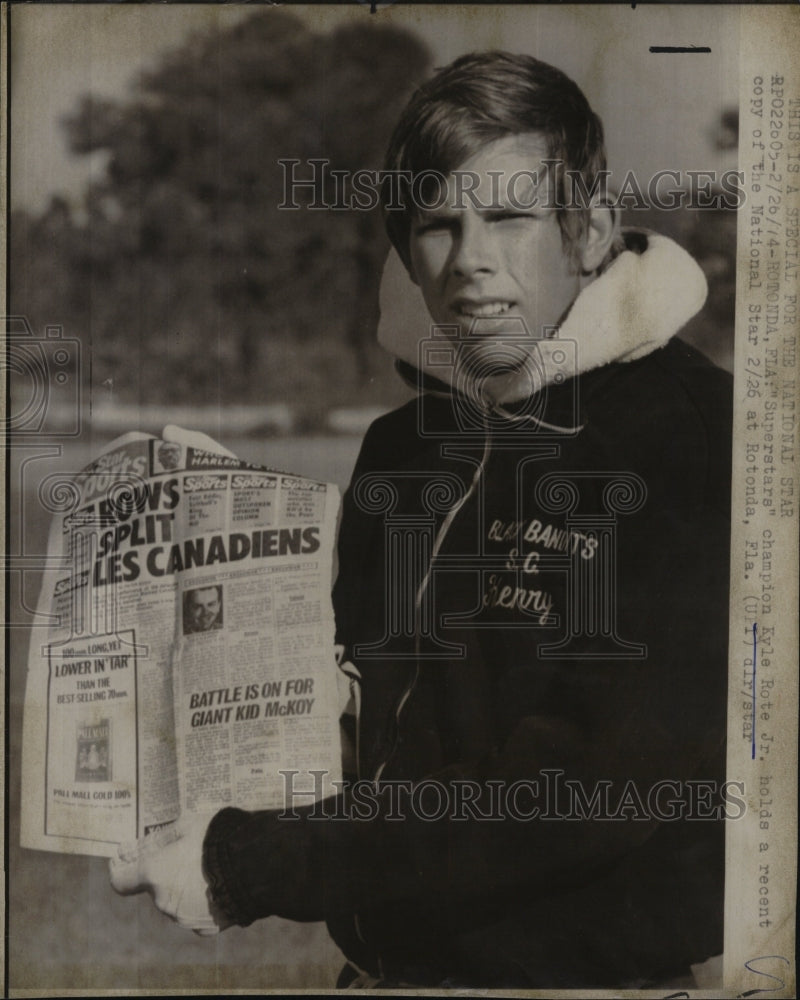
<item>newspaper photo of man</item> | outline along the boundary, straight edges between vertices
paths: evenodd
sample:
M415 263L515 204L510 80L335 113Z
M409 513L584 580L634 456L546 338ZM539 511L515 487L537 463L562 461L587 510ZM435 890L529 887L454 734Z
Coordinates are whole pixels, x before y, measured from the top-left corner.
M195 588L186 591L184 595L183 612L183 631L184 635L221 629L223 625L223 598L221 585L211 584L207 586Z
M179 443L170 441L164 441L157 448L154 465L158 472L159 465L163 471L173 471L181 466L182 458L182 448Z

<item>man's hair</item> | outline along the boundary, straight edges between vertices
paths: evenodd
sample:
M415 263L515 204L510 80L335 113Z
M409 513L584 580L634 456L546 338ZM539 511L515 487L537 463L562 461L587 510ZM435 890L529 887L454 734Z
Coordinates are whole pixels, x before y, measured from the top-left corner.
M579 172L587 191L591 191L599 172L606 169L606 157L602 124L577 85L561 71L531 56L498 51L466 54L440 70L416 91L403 112L390 141L384 167L389 172L409 171L412 178L427 170L446 176L487 144L510 135L531 132L539 133L545 140L548 158L560 162L555 172L557 215L565 248L573 254L588 225L589 205L568 209L570 199L565 197L565 170ZM387 181L381 189L387 232L399 254L408 267L408 242L415 206L405 192L402 209L388 208L391 192Z
M211 583L205 585L201 585L187 592L187 597L193 601L197 593L201 591L213 590L217 599L220 599L221 595L221 590L220 585Z

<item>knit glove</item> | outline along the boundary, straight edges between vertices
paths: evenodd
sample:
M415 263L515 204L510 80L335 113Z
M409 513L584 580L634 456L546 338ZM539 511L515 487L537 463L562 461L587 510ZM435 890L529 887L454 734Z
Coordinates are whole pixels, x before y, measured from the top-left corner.
M188 815L169 825L130 844L123 844L118 848L119 857L109 862L111 886L120 894L126 895L149 891L157 907L184 928L202 935L214 935L232 924L214 906L203 871L202 860L203 842L212 814L200 815Z

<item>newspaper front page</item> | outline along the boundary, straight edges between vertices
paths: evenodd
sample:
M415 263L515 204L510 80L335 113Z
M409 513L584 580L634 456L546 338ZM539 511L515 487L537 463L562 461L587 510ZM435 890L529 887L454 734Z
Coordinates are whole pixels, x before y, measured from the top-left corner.
M330 582L338 499L336 486L259 468L219 453L137 434L116 442L80 474L57 485L67 500L67 510L55 520L51 534L52 569L44 579L38 611L52 621L46 643L34 632L30 649L25 712L22 838L24 847L113 856L121 842L131 842L186 814L210 812L229 805L252 809L282 806L287 785L282 769L327 769L329 782L339 780L340 758ZM302 793L301 780L290 787Z

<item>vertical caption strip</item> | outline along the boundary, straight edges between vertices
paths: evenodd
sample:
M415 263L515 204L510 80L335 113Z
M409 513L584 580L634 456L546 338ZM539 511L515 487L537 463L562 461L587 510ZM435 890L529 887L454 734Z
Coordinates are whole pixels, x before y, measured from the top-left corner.
M795 9L741 8L739 169L744 173L745 200L739 212L738 235L732 519L728 779L744 783L747 815L727 828L725 986L741 995L768 990L772 996L795 996L794 946L796 865L798 510L797 373L798 293L800 265L800 72L795 55L800 41L800 20Z

